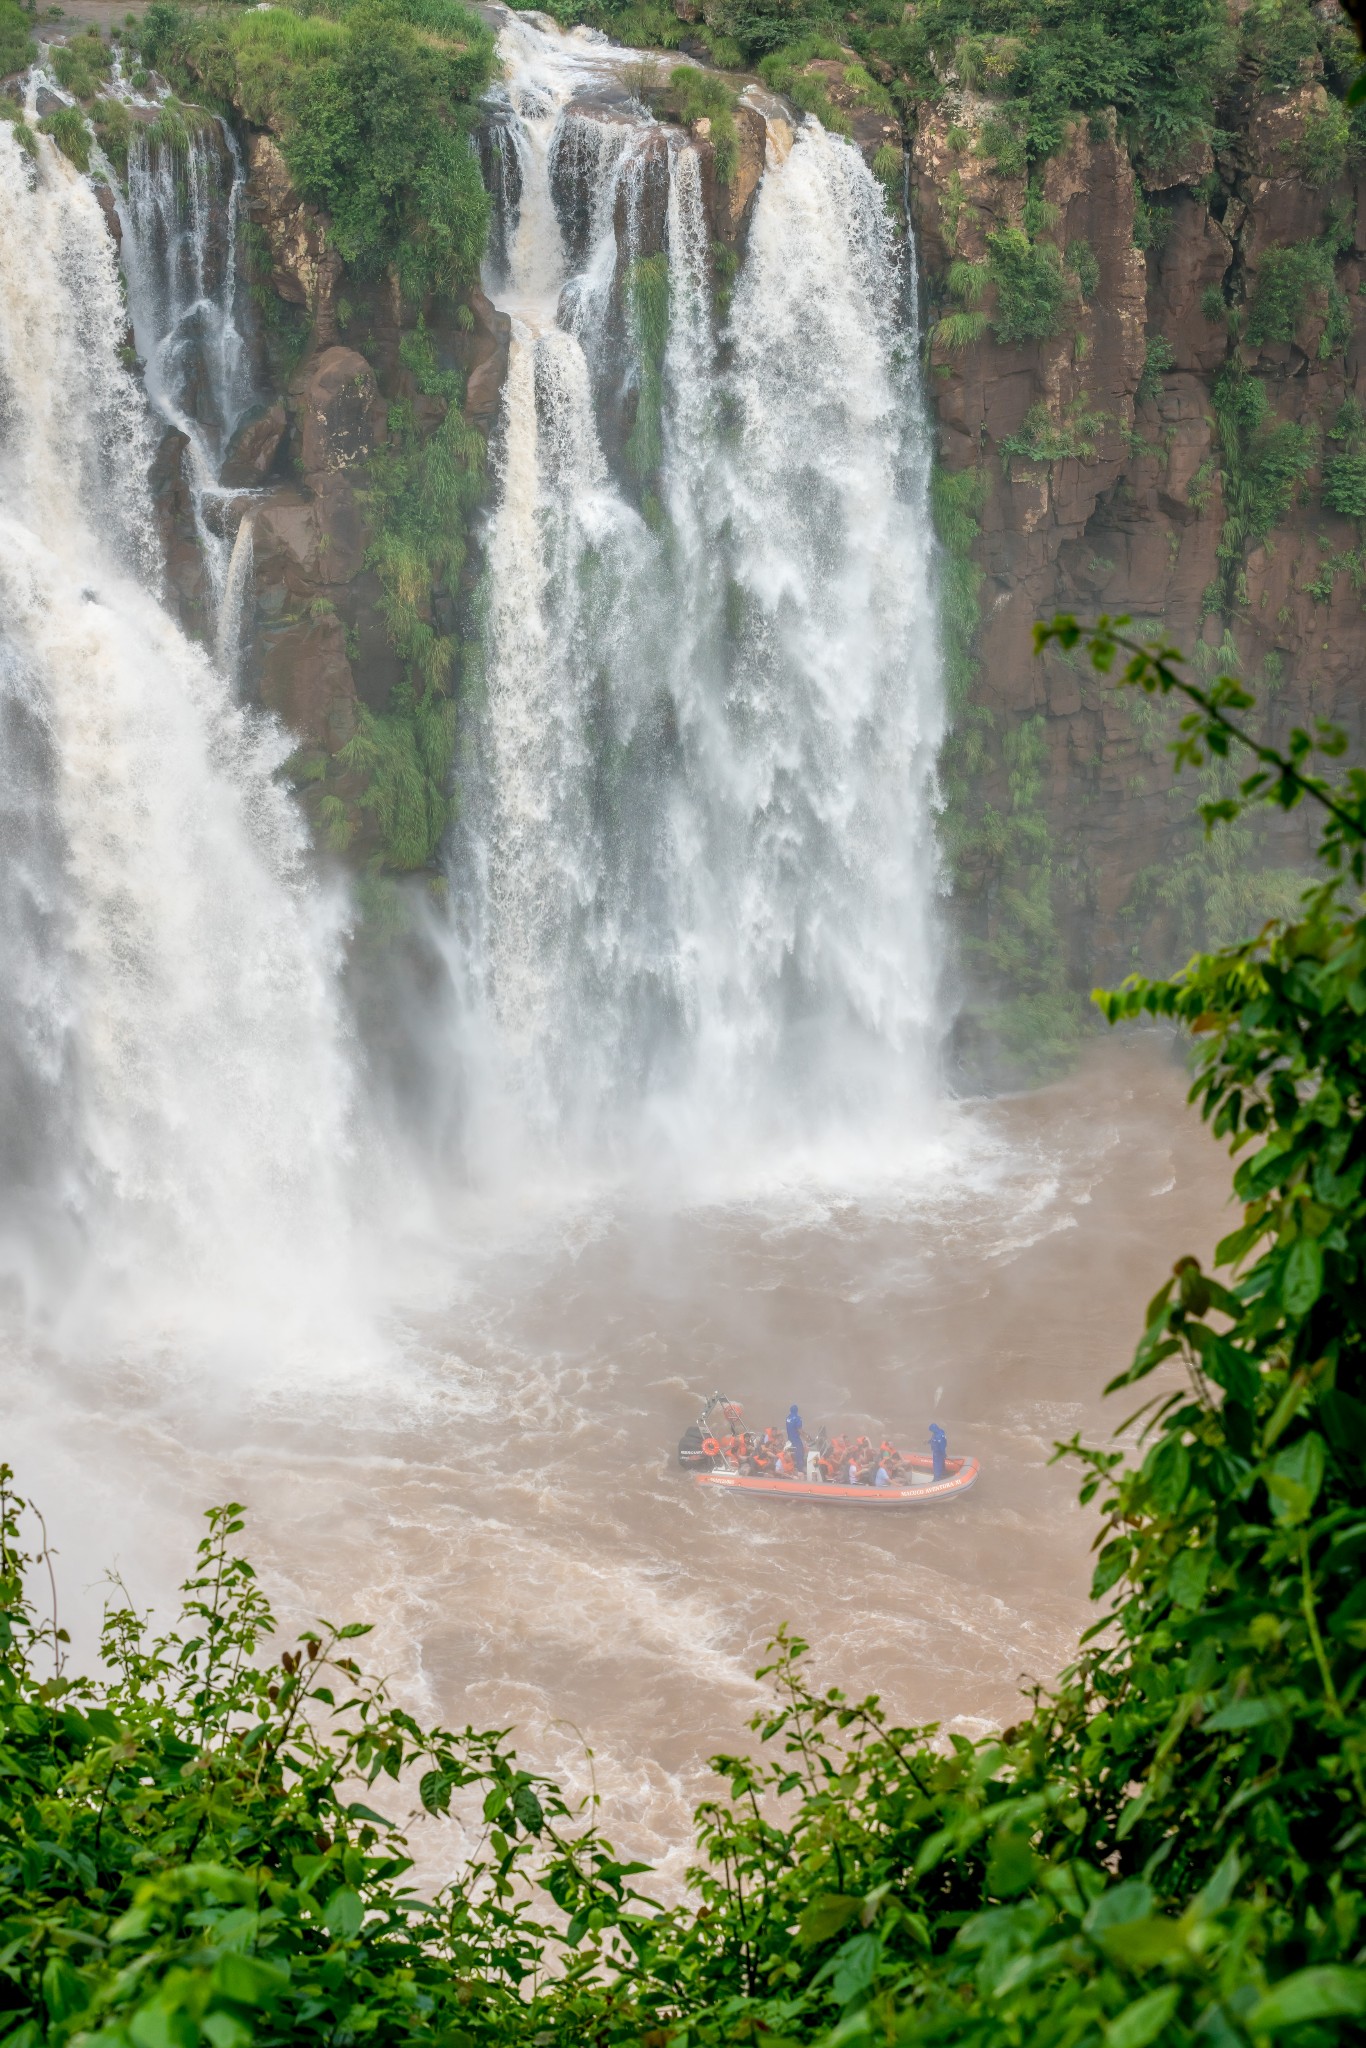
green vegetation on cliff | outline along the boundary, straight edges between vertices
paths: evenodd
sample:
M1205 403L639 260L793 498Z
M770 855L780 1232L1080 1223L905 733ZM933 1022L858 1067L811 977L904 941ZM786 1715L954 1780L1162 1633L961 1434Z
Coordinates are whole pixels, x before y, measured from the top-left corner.
M36 48L31 35L31 19L14 0L0 0L0 78L24 70L34 59Z
M382 715L362 709L360 727L340 755L342 767L363 771L367 785L360 804L377 825L382 865L398 871L418 870L432 862L452 813L449 789L455 734L454 683L459 652L453 638L438 631L431 618L433 589L457 590L466 557L469 522L483 491L485 443L461 417L462 378L438 368L426 329L421 323L400 344L401 359L423 397L445 399L447 410L439 426L425 437L417 431L412 403L400 400L388 408L389 439L370 464L370 510L378 532L368 558L382 582L382 607L391 642L403 663L403 675Z
M417 304L430 292L454 293L477 275L487 233L488 203L471 143L479 98L493 74L493 38L482 22L456 0L330 0L326 7L198 14L155 0L140 29L142 56L184 89L225 108L240 107L256 125L276 129L300 194L328 210L336 247L358 278L375 279L392 269L406 298Z
M213 1511L178 1626L154 1638L122 1598L107 1620L102 1680L70 1677L63 1631L31 1606L25 1573L46 1597L50 1558L23 1555L20 1505L0 1478L0 2037L16 2048L231 2048L292 2043L720 2048L736 2042L966 2044L1003 2048L1346 2048L1366 2027L1366 1587L1366 918L1366 770L1327 783L1312 764L1340 735L1295 731L1283 756L1241 738L1250 693L1229 677L1190 683L1172 649L1129 642L1102 620L1090 650L1100 672L1186 709L1177 763L1202 773L1253 756L1203 808L1213 830L1260 804L1315 803L1325 820L1321 875L1287 918L1161 982L1136 982L1102 1001L1110 1019L1151 1015L1179 1022L1196 1044L1192 1101L1234 1154L1239 1213L1209 1272L1183 1256L1154 1295L1132 1365L1116 1384L1142 1405L1136 1454L1064 1446L1083 1466L1082 1503L1099 1509L1094 1622L1058 1683L1023 1702L1018 1724L982 1741L893 1725L877 1701L809 1687L796 1640L778 1642L770 1706L751 1724L763 1751L718 1757L719 1793L697 1810L697 1862L684 1900L663 1909L546 1783L519 1769L500 1735L421 1728L352 1659L360 1627L319 1622L275 1655L275 1620L236 1545L239 1508ZM412 1889L412 1849L386 1810L417 1797L422 1827L456 1814L472 1847L454 1883L429 1901ZM1075 656L1082 635L1063 619L1045 634Z
M665 0L549 0L558 20L599 26L623 41L670 48L692 36L722 66L759 68L768 82L837 127L846 125L845 107L894 108L937 99L959 84L999 100L1001 137L1019 136L1020 168L1059 149L1070 117L1115 107L1139 151L1158 161L1213 128L1216 99L1235 61L1236 45L1222 0L985 0L922 0L910 9L897 0L858 0L849 8L828 0L706 0L695 25L683 24ZM1263 0L1256 16L1285 13L1314 24L1306 0Z

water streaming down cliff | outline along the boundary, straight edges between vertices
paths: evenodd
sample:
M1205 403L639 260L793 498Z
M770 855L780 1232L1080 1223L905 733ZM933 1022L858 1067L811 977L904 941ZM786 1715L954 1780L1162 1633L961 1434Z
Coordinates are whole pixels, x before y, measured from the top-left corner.
M283 732L237 705L222 674L173 624L152 595L158 568L145 480L151 432L141 391L120 360L127 317L110 239L92 189L44 139L34 166L0 123L0 714L7 744L0 800L6 843L0 922L5 942L0 1128L8 1193L0 1261L25 1303L71 1335L172 1335L190 1326L229 1346L244 1326L283 1329L308 1297L310 1260L345 1257L337 1169L348 1147L348 1078L333 984L337 915L308 876L304 830L273 775L289 748Z
M207 609L219 662L230 671L236 666L242 601L250 573L251 516L229 522L226 509L240 494L219 487L219 474L231 432L254 398L250 354L239 316L236 249L246 176L238 145L226 123L204 120L182 137L149 140L146 127L135 128L119 208L123 230L122 251L131 320L147 395L165 423L185 438L184 463L196 533L208 585Z
M933 1096L937 947L933 763L942 728L927 506L928 460L907 318L905 258L879 188L854 149L808 121L785 156L771 145L728 322L718 334L698 149L631 103L611 47L517 20L503 31L508 93L497 150L502 208L488 287L515 319L490 538L486 705L476 738L480 764L457 853L457 896L472 907L467 943L502 1086L529 1125L578 1149L621 1140L769 1145L914 1127Z

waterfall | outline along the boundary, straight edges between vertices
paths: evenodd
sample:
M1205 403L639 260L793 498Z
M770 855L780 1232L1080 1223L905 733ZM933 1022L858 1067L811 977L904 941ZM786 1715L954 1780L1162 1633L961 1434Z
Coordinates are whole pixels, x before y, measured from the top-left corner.
M246 175L236 140L225 123L215 120L190 128L185 135L149 140L146 128L135 129L120 206L129 310L148 397L164 423L185 437L184 464L199 547L208 583L206 611L220 658L231 672L236 663L238 616L250 553L243 558L225 521L226 508L243 494L219 487L218 475L234 427L254 400L250 355L239 317L236 248Z
M470 735L464 818L452 855L465 987L477 990L502 1098L527 1127L570 1151L617 1149L628 1133L714 1158L801 1141L879 1142L922 1123L934 1095L938 961L934 764L943 729L928 501L929 455L907 291L909 256L879 187L854 148L808 119L789 150L770 149L727 322L718 323L700 154L689 138L655 124L629 94L628 52L521 17L502 32L507 97L495 113L506 177L486 285L514 322L488 543L487 688Z
M10 1295L76 1341L132 1330L177 1344L196 1328L229 1348L309 1314L317 1267L346 1260L339 1173L350 1143L347 1050L335 994L339 914L309 875L304 827L275 775L291 744L274 723L237 705L221 672L170 620L150 591L158 564L145 478L151 440L143 395L120 359L127 318L112 244L93 191L45 138L33 165L0 123L0 726L6 739L0 805L6 852L0 898L5 967L0 1013L0 1131L7 1199L0 1215L0 1266Z

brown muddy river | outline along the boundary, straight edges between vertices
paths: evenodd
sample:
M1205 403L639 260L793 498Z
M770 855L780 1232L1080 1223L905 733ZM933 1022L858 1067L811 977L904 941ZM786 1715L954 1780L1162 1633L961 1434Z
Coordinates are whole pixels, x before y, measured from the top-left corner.
M1020 1685L1058 1671L1084 1622L1093 1518L1076 1506L1077 1472L1049 1464L1056 1439L1108 1434L1124 1417L1100 1390L1131 1352L1145 1301L1183 1251L1205 1254L1225 1224L1228 1162L1184 1103L1185 1075L1168 1041L1152 1036L1098 1043L1074 1077L1028 1096L955 1109L910 1170L837 1189L800 1178L655 1207L641 1188L588 1191L511 1214L474 1206L451 1218L447 1268L420 1315L390 1324L384 1357L365 1374L210 1387L121 1370L61 1380L31 1369L10 1375L9 1451L52 1522L70 1611L87 1637L103 1566L117 1559L135 1595L163 1597L190 1553L198 1508L231 1495L250 1505L253 1550L290 1631L317 1613L376 1622L370 1653L415 1711L449 1723L510 1726L523 1756L581 1793L595 1781L607 1833L676 1880L686 1859L690 1807L708 1790L707 1755L738 1744L760 1694L751 1674L780 1622L807 1638L817 1680L884 1695L897 1716L976 1731L1011 1717ZM897 1518L709 1495L676 1469L677 1436L717 1386L744 1402L749 1420L778 1421L795 1398L808 1419L853 1419L921 1448L931 1418L983 1465L977 1490L963 1501ZM446 1852L429 1840L423 1867Z

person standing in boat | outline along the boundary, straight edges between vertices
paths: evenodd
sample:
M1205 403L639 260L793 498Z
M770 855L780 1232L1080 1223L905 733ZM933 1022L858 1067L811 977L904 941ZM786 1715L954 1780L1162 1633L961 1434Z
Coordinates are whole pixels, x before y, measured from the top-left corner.
M936 1483L945 1477L945 1464L947 1448L947 1440L946 1433L938 1423L930 1424L929 1435L933 1479Z

